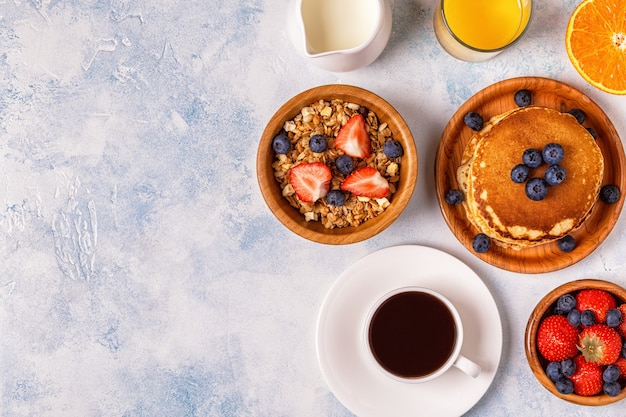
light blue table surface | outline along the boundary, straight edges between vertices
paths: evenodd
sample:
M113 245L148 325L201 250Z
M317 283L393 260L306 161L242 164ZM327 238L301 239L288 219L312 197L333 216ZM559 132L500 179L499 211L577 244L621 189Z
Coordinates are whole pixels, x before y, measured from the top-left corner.
M315 324L324 297L341 272L362 257L378 249L401 244L427 245L453 254L477 272L493 294L501 314L504 334L502 360L493 385L466 416L624 416L624 402L600 408L577 407L553 396L536 381L524 357L523 335L530 312L545 293L568 280L595 277L626 285L626 227L623 216L609 236L590 257L564 270L535 276L507 272L480 261L457 241L443 220L436 199L433 173L435 152L443 128L456 109L476 92L495 82L515 76L543 76L563 81L583 91L603 108L622 137L626 137L625 98L606 94L588 85L571 66L563 46L567 19L579 0L535 1L534 17L522 41L489 62L472 64L454 60L439 47L432 30L433 0L395 0L392 36L381 57L368 67L348 73L329 73L308 64L296 53L286 33L286 0L192 1L142 0L0 0L0 331L0 416L352 416L325 385L315 353ZM290 97L310 87L331 83L353 84L376 92L399 110L413 132L420 159L418 181L408 208L392 226L368 241L339 247L311 243L286 230L266 207L256 182L255 161L259 137L270 116Z

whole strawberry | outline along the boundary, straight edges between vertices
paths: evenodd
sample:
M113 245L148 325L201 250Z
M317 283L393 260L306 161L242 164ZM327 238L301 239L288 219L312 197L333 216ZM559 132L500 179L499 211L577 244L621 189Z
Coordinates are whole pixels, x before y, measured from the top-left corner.
M574 358L574 362L576 366L576 370L570 378L574 385L574 392L579 395L584 396L591 396L599 393L603 390L602 368L596 364L588 362L585 359L582 355L579 355Z
M616 327L616 329L621 336L625 338L626 338L626 304L622 304L617 307L620 312L621 312L622 316L622 320L620 324Z
M605 323L607 311L616 307L616 302L612 295L605 291L597 289L586 289L579 292L576 297L577 304L576 309L582 313L586 310L591 310L594 314L597 323Z
M609 327L603 324L597 324L584 328L580 333L579 350L587 362L594 363L600 365L606 365L615 363L621 354L622 346L622 339L615 329Z
M579 341L578 333L578 329L569 323L568 319L564 316L558 315L554 315L546 317L540 324L537 333L537 346L539 351L544 358L549 361L560 361L565 359L574 357L578 352L577 345Z
M620 372L620 377L622 378L626 378L626 358L622 357L620 357L615 363L615 365L619 368Z

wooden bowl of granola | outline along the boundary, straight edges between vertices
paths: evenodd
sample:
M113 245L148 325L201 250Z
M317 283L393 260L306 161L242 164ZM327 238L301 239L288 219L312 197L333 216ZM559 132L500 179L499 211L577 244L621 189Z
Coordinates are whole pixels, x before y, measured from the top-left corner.
M257 153L257 178L263 197L272 213L286 227L303 238L316 242L335 245L355 243L370 238L387 228L404 211L413 193L418 173L418 157L412 133L399 113L386 101L372 92L353 86L334 84L316 87L300 93L289 100L275 112L262 134ZM323 136L322 144L317 139L315 147L310 143L312 136ZM389 150L395 148L396 152L384 150L386 142ZM276 136L282 136L276 145Z
M530 368L540 384L557 397L574 404L589 406L600 406L616 402L626 398L626 377L620 376L617 382L622 388L612 396L607 395L603 389L592 395L577 390L570 392L573 388L566 390L567 386L563 384L558 386L554 379L560 380L562 369L557 370L556 376L547 369L550 361L544 357L553 354L549 352L550 346L544 343L544 355L540 352L538 345L539 329L542 323L546 318L554 316L562 316L566 318L559 320L570 323L569 314L564 311L566 304L559 304L559 299L566 294L571 295L576 302L568 307L574 310L588 309L579 303L584 302L577 297L581 291L590 290L598 290L610 294L616 307L626 303L626 289L614 283L597 279L581 279L562 284L551 291L540 300L532 312L527 324L525 336L525 351ZM566 345L565 340L558 336L552 331L549 338L559 345L559 349ZM578 333L576 340L580 337L580 333L586 326L579 324L574 327ZM575 352L578 348L574 347L571 354L566 356L573 356L573 361L582 354ZM567 378L573 381L584 377L580 376L562 375L563 378ZM595 323L606 324L606 320L594 319ZM587 298L584 303L596 304L593 299ZM554 362L558 362L559 357L549 357ZM614 308L611 304L605 304L605 309ZM620 329L616 331L621 335L624 330L620 325ZM568 324L562 323L560 328L568 328ZM598 365L603 372L607 365ZM622 316L622 320L626 320L626 316ZM561 355L560 351L554 355ZM618 361L624 361L623 357ZM593 386L590 382L588 386Z

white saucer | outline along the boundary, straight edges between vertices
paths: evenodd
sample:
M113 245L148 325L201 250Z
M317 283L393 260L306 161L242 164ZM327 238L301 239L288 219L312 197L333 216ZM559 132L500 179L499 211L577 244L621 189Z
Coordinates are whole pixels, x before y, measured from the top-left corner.
M449 254L427 247L408 245L386 248L367 255L352 265L340 275L325 298L318 318L316 339L318 360L323 375L329 387L342 404L358 416L422 416L456 417L462 415L477 403L490 386L496 374L502 351L502 326L498 310L492 295L479 277L467 266ZM372 362L366 347L363 335L364 322L372 304L385 293L396 287L414 285L431 288L446 296L457 308L462 318L465 335L462 353L482 366L482 372L475 380L454 367L434 381L418 384L397 382L381 372Z

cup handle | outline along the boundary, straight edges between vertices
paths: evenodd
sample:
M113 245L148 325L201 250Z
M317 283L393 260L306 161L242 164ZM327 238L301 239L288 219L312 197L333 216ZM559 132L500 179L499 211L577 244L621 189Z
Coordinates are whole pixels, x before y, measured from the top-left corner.
M481 367L477 364L471 360L460 354L457 359L453 365L459 369L473 378L477 378L481 371Z

